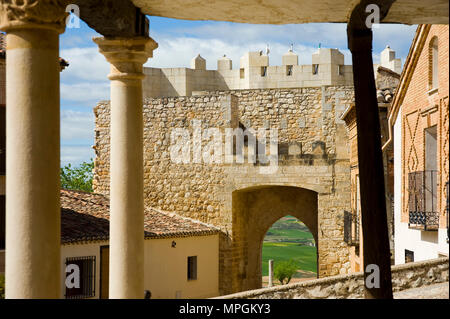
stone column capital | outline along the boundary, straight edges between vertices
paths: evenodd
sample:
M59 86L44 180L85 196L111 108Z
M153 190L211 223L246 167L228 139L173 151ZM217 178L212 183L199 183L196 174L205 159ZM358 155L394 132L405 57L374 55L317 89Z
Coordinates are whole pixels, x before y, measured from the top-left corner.
M0 29L6 32L8 32L13 29L33 28L54 30L59 33L63 33L65 29L66 19L69 13L65 11L68 0L0 0Z
M111 72L108 76L109 80L124 79L143 79L144 75L142 70L143 66L147 59L153 56L153 50L157 48L158 44L153 39L149 37L121 38L111 38L97 37L92 40L99 46L99 50L111 65Z

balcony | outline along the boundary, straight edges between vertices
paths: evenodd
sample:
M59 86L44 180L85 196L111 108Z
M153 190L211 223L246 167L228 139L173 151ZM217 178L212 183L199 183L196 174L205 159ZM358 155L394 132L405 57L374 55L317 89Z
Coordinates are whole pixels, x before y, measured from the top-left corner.
M438 171L432 170L425 171L410 172L408 178L409 210L409 221L408 226L412 229L417 229L425 231L437 231L439 227L438 193Z

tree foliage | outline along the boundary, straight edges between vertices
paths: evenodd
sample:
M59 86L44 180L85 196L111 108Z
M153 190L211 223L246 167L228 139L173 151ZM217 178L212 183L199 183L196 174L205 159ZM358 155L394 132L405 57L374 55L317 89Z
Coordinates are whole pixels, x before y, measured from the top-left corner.
M0 274L0 299L5 299L5 276L2 274Z
M70 163L62 168L61 169L61 186L63 189L74 190L80 190L88 192L93 192L92 186L93 174L94 163L91 158L90 161L81 163L78 167L73 167Z
M297 271L297 266L294 260L291 260L287 261L282 261L278 263L276 263L274 270L274 277L282 284L288 284L293 276Z

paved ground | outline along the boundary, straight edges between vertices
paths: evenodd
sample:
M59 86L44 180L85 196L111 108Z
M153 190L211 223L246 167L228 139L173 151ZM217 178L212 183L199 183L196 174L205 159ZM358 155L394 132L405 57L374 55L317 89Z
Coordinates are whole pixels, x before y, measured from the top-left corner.
M441 283L422 287L411 289L406 290L399 292L394 293L394 299L449 299L449 282L445 282Z

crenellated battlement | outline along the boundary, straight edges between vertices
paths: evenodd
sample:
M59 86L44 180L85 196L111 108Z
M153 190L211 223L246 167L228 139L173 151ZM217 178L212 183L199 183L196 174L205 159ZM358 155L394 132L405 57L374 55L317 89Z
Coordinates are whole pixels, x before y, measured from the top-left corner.
M353 85L353 75L352 66L344 64L344 54L337 49L327 48L319 48L312 56L312 64L299 64L299 56L291 49L282 56L282 65L271 66L269 62L269 56L262 51L256 52L248 52L240 58L239 68L233 69L233 61L225 55L217 60L217 70L206 70L206 61L200 54L191 60L191 68L144 68L145 77L143 88L145 98L156 97L190 96L197 91L213 91L259 89L293 88L344 85ZM395 52L388 46L381 53L381 64L373 67L383 66L399 74L401 70L401 60L395 58Z

